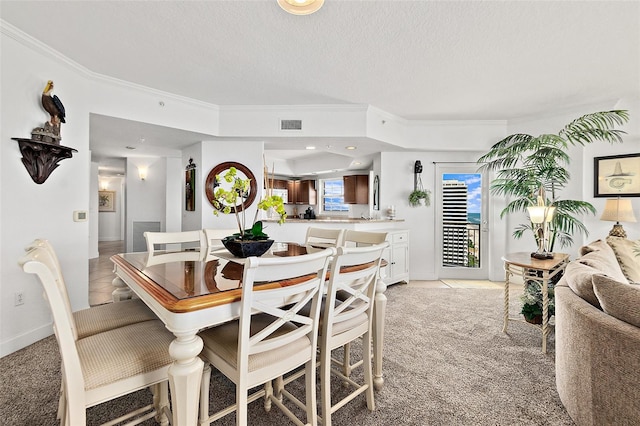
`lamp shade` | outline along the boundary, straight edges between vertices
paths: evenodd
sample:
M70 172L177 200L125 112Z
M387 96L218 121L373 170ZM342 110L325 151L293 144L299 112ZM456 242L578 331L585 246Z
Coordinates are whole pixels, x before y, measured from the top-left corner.
M555 207L541 205L543 206L533 206L527 207L529 213L530 219L532 223L536 223L551 222L552 219L555 212Z
M607 199L604 210L600 219L605 221L626 222L636 222L636 220L631 202L631 200L618 198L616 199Z

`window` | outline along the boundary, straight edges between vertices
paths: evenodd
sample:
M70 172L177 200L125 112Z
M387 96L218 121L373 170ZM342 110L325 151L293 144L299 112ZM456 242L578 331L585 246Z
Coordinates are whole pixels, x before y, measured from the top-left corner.
M323 193L322 201L323 203L323 211L349 211L349 205L344 204L344 186L342 178L337 179L327 179L322 181Z

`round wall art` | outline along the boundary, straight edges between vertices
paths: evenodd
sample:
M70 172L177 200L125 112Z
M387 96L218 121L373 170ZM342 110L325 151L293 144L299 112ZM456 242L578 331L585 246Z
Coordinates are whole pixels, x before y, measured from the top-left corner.
M230 206L233 213L242 211L244 203L244 208L249 207L255 200L257 192L257 187L256 178L249 168L240 163L234 162L225 162L217 165L210 171L207 177L205 185L205 191L209 202L215 207L212 202L216 188L221 185L227 190L231 188L232 184L227 182L222 179L219 181L215 176L222 176L233 166L237 171L237 177L241 179L250 179L250 190L243 204L238 204L235 206Z

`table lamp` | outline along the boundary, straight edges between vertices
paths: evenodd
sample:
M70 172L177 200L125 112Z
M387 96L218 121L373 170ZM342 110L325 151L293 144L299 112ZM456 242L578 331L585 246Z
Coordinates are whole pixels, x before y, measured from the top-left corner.
M607 199L604 210L600 219L606 221L612 221L616 222L609 234L609 236L613 236L625 238L628 237L620 222L636 222L636 220L631 202L631 200L618 198L614 199Z
M549 241L549 224L552 220L555 212L555 207L551 206L547 206L539 203L538 205L527 207L531 221L534 225L534 231L538 243L538 247L537 251L531 254L531 257L538 259L553 259L553 253L550 253L548 245Z

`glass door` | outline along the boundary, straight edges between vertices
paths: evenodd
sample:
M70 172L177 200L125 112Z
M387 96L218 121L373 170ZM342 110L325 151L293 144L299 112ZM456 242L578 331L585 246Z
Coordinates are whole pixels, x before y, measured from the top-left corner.
M438 278L471 279L488 279L488 260L487 255L489 231L487 217L487 180L483 173L477 171L478 167L476 163L438 163L436 167L436 233L436 253L438 253Z

